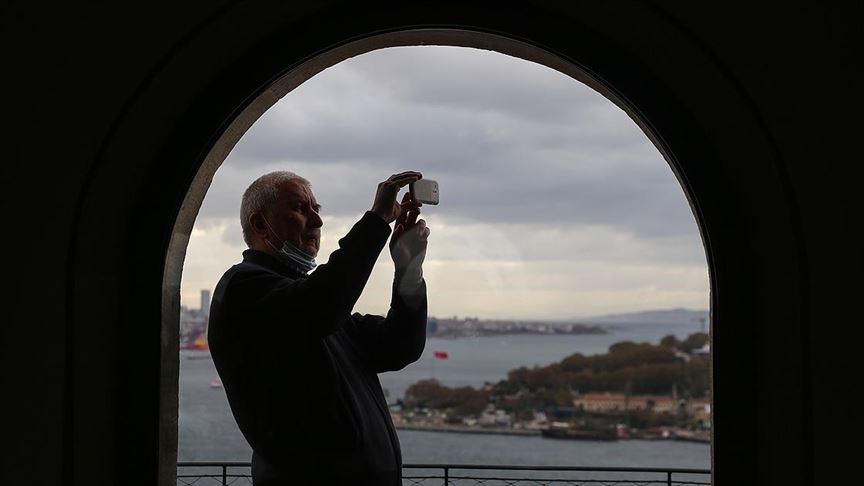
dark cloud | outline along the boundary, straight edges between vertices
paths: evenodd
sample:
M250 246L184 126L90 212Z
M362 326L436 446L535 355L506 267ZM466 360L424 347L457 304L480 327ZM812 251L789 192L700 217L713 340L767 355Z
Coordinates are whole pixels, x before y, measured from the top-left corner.
M631 119L610 102L587 87L551 69L494 53L469 49L420 47L382 50L350 59L321 73L285 97L249 130L216 176L201 212L202 221L237 217L241 192L255 177L270 170L285 169L295 171L311 180L326 214L351 215L370 207L377 183L393 173L409 169L418 169L441 184L442 205L425 209L453 221L481 221L493 224L518 224L541 227L593 224L607 225L643 238L656 239L695 234L696 227L683 193L665 161Z
M601 105L593 92L586 89L573 89L574 80L565 75L537 64L520 60L497 52L453 47L435 47L431 48L399 48L377 51L363 56L362 62L357 62L345 67L359 73L373 85L385 87L402 103L416 103L474 113L481 112L498 112L520 119L537 121L548 124L579 122L590 116L591 108Z

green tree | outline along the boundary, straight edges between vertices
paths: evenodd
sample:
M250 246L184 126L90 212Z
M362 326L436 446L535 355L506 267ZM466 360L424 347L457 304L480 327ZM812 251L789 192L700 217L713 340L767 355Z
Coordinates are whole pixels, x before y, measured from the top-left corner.
M405 404L410 407L417 408L421 407L449 412L459 416L480 414L489 402L489 393L482 390L475 389L469 386L454 388L443 386L435 379L427 379L413 384L405 392Z
M689 335L680 345L680 349L685 352L690 353L696 349L702 348L709 340L708 334L699 332Z
M680 343L675 335L667 335L662 338L659 345L666 347L676 349L679 347Z

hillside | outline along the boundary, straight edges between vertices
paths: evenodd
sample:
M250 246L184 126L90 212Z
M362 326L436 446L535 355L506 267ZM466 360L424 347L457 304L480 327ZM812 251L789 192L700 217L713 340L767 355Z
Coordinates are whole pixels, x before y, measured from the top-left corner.
M613 314L598 316L578 318L569 320L591 324L619 324L662 323L678 325L690 324L699 322L699 319L704 319L708 322L709 314L708 310L696 310L677 308L675 309L652 310L629 313Z

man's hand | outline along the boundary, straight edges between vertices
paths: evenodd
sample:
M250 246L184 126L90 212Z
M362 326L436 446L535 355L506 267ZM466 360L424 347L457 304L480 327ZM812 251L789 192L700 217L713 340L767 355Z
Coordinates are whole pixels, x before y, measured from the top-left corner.
M405 193L399 212L389 246L391 255L395 265L397 273L411 272L416 279L422 278L422 264L424 260L430 231L423 219L417 220L420 211L421 203L415 201L410 197L409 193Z
M393 175L384 182L379 183L374 202L371 211L379 216L389 224L398 218L402 212L402 208L396 201L397 194L401 188L422 178L422 174L415 171L407 171L402 173Z

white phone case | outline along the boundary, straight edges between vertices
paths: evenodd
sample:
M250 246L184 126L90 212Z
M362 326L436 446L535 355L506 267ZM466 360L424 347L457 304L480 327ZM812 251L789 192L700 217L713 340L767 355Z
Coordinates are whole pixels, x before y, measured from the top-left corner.
M439 202L439 190L437 181L426 179L421 179L413 183L409 184L409 191L414 199L424 204L428 204L437 205Z

